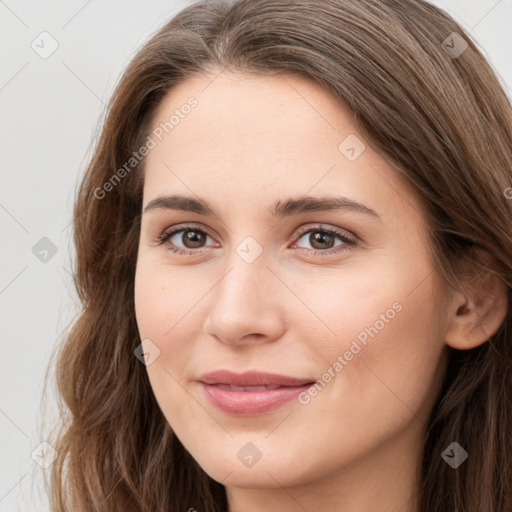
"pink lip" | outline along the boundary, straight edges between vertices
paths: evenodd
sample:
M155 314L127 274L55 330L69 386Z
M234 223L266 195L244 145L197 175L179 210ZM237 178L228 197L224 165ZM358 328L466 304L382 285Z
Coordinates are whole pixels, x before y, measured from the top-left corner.
M315 381L309 379L301 379L281 375L252 371L241 374L236 374L227 370L219 370L201 376L198 380L209 401L219 409L229 414L241 416L253 416L273 411L296 397L302 392L308 389ZM251 390L231 390L228 386L247 387L266 387L269 389Z

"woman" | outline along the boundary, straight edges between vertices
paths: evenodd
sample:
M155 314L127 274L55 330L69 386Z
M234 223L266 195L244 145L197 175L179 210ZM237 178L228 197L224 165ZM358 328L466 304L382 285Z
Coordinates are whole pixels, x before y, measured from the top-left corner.
M463 29L443 11L423 1L364 0L195 2L166 24L133 58L114 93L94 155L81 184L75 205L76 286L84 308L61 348L56 368L64 420L52 443L60 455L52 467L51 491L53 510L216 511L430 511L512 511L510 294L512 261L512 124L510 103L488 63Z

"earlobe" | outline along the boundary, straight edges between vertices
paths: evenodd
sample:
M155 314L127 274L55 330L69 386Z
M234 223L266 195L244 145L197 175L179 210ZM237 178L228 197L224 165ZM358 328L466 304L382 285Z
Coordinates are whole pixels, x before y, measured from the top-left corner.
M445 341L448 346L460 350L466 350L474 348L484 343L497 332L507 315L508 307L507 288L498 275L491 272L483 272L480 268L477 282L471 284L471 291L464 293L460 292L455 293L451 302L452 306L449 312L448 326L445 336ZM491 255L486 255L484 259L488 260Z

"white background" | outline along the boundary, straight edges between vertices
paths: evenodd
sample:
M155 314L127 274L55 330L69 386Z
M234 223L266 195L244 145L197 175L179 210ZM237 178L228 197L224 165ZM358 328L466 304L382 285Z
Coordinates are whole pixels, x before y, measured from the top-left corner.
M1 358L0 363L0 512L50 510L39 481L42 470L31 458L31 454L41 441L37 427L40 413L44 376L51 352L76 312L77 304L69 271L72 259L71 226L72 200L77 183L90 155L92 137L104 108L122 71L139 47L174 14L190 3L165 0L141 1L72 1L0 0L0 42L2 65L0 77L0 128L1 156L0 221L2 240L0 255ZM498 74L510 98L512 87L512 61L509 56L512 45L512 0L437 0L432 2L448 11L476 40ZM49 57L43 60L30 46L44 30L58 42L58 49ZM43 237L50 238L58 252L44 264L33 254L32 247Z

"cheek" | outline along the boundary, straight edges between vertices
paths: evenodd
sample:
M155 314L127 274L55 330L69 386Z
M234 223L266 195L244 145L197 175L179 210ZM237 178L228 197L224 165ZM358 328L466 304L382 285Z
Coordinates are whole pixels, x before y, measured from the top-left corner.
M189 400L185 388L187 384L181 371L194 356L192 349L193 344L185 342L190 338L183 332L183 324L179 320L186 312L182 295L174 296L169 293L169 287L165 285L155 272L146 272L142 270L136 277L135 290L135 306L137 323L141 340L145 343L149 343L158 354L146 368L151 388L155 398L168 424L176 431L182 432L178 426L183 424L183 418L186 418L186 424L191 434L200 435L195 429L204 422L201 411L197 410Z
M191 367L191 363L197 359L197 352L194 341L200 336L201 324L198 317L202 310L201 298L208 290L207 284L189 285L194 282L194 272L184 267L173 269L158 262L146 261L143 254L138 263L135 279L135 305L136 319L141 340L150 340L158 348L158 355L151 364L147 365L148 376L155 396L168 421L173 423L185 417L193 424L200 424L198 412L188 403L185 388L193 376L188 371ZM182 411L183 406L188 411Z
M181 322L180 318L185 320L191 310L196 306L201 297L207 290L202 291L201 283L194 280L194 271L190 268L183 267L173 268L159 262L153 262L150 258L142 256L138 261L135 279L135 311L141 337L161 339L172 336L172 332Z
M377 435L376 428L390 431L404 425L416 417L426 421L439 391L442 375L442 357L445 350L440 331L437 327L436 309L427 295L419 293L415 296L403 294L390 295L389 300L372 309L372 314L368 316L367 311L359 318L365 322L358 325L352 325L337 354L342 353L340 379L334 383L330 400L332 406L343 401L360 414L366 429ZM395 296L400 299L392 301Z
M295 326L299 332L304 333L311 350L309 357L318 371L319 383L303 401L316 402L324 414L332 415L342 402L369 420L377 409L392 422L394 417L410 417L412 411L427 412L437 394L442 374L442 357L445 350L441 329L442 323L433 293L434 281L430 278L416 285L429 272L427 268L407 268L404 263L399 269L381 266L381 273L351 273L325 281L293 288L309 306L308 321L299 329L300 319Z
M286 437L291 446L296 444L309 453L317 453L321 472L328 467L334 469L341 459L356 459L407 429L415 432L426 422L439 391L444 367L442 357L444 349L435 304L430 292L429 283L412 293L405 280L403 284L383 286L380 293L369 293L371 287L365 290L362 282L358 294L355 288L349 296L338 292L336 301L325 302L321 317L335 332L336 336L325 337L325 330L320 329L310 337L312 350L311 359L319 370L319 382L302 397L302 408L290 419ZM290 451L288 463L294 464L293 455ZM304 435L314 431L314 436Z
M443 356L446 352L440 327L442 320L439 316L431 295L418 291L408 296L406 294L400 301L402 310L372 338L369 338L365 362L369 373L368 377L374 382L375 394L381 393L383 397L387 395L389 403L394 403L397 410L402 410L406 415L411 411L417 411L419 416L425 419L437 395L442 376Z

